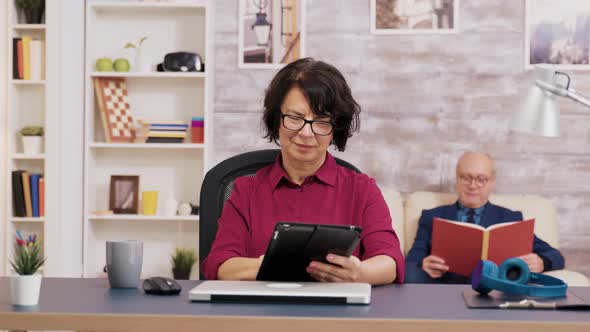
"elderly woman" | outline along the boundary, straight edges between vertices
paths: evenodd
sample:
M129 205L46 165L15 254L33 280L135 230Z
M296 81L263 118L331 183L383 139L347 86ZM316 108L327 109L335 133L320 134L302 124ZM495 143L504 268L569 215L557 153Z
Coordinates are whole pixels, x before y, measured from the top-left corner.
M337 165L333 156L326 150L333 143L339 151L344 151L348 139L359 126L360 105L353 99L348 84L340 72L329 64L309 58L304 58L291 63L279 71L266 91L263 119L267 138L279 145L281 151L275 163L259 170L254 177L245 177L235 180L235 188L220 217L218 231L209 256L201 264L206 279L254 280L276 223L281 221L362 226L361 243L350 257L329 254L326 258L332 265L312 260L306 271L316 280L326 282L365 282L375 285L403 281L404 261L397 236L392 227L389 210L380 191L372 178Z

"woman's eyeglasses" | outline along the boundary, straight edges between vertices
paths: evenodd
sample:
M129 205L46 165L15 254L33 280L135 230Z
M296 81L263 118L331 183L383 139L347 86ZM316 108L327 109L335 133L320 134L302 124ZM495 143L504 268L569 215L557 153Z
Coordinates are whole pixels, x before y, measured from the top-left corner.
M285 128L289 130L298 131L302 129L305 125L309 123L311 127L312 132L317 135L321 136L325 136L329 135L333 132L334 128L334 124L332 122L319 120L307 120L302 117L292 115L288 115L281 113L282 123Z

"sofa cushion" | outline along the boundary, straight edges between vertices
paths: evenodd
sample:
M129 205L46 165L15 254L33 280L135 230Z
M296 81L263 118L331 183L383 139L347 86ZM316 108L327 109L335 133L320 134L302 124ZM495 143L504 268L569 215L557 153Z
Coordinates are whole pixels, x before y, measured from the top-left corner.
M556 211L553 203L549 200L540 196L530 195L502 194L495 194L490 197L491 203L513 210L522 211L524 219L535 218L535 234L555 248L559 248L559 236L556 218ZM405 202L404 209L404 244L405 242L404 252L407 254L414 241L418 226L419 219L423 210L454 203L457 199L457 195L453 193L443 193L419 191L408 195Z
M404 215L402 198L399 192L394 189L390 188L382 188L382 193L385 200L389 208L390 213L392 220L392 226L396 233L399 239L402 252L404 249Z

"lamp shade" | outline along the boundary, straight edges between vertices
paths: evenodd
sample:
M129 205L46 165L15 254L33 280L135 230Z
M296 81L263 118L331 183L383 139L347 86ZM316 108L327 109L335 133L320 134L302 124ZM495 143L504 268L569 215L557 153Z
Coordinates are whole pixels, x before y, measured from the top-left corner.
M256 13L256 20L252 27L255 33L257 41L257 45L263 46L268 45L270 37L270 31L272 24L266 20L267 14L265 13Z
M551 67L543 66L539 66L534 69L533 81L520 107L512 116L510 122L510 130L548 137L559 137L560 133L559 104L554 93L544 89L540 86L554 85L555 76L555 72Z

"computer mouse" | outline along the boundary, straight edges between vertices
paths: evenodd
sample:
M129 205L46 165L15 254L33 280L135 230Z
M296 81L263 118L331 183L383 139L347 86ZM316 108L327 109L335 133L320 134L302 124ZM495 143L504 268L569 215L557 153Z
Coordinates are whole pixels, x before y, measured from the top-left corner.
M144 280L143 287L144 291L148 294L163 295L176 295L180 293L182 288L175 280L170 278L164 277L151 277Z

